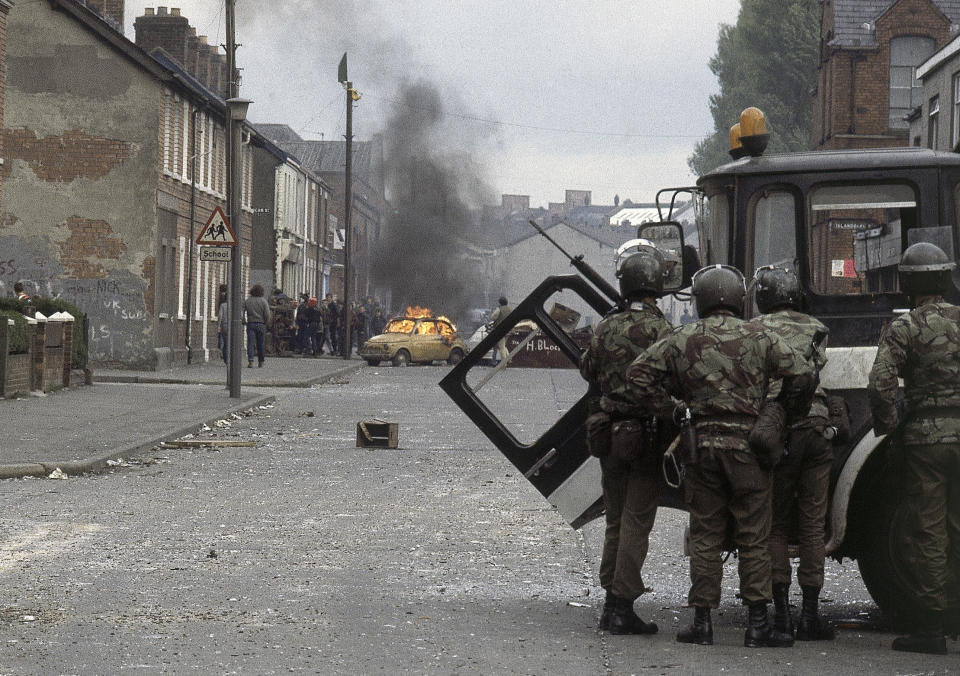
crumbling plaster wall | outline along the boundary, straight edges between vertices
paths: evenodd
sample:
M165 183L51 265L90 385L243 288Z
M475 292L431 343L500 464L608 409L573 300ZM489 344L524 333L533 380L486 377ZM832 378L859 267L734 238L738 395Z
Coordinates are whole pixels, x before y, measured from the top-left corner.
M9 14L7 53L8 73L4 136L4 195L0 225L0 295L8 294L14 282L21 279L31 291L45 295L59 295L82 308L90 317L90 360L148 367L154 359L153 276L157 246L156 192L159 168L158 147L161 86L146 72L47 2L17 4Z

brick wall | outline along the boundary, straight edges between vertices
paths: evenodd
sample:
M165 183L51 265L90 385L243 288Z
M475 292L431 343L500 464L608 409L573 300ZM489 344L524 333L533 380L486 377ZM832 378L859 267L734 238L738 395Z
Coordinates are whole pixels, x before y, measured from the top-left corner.
M904 146L909 145L909 132L905 129L890 129L889 121L890 40L902 36L924 36L933 38L937 50L950 39L950 22L930 0L898 0L876 20L875 31L879 49L849 50L832 50L825 45L833 36L832 3L825 3L821 27L822 58L818 80L817 100L814 104L813 143L817 149L837 149Z
M108 20L118 26L121 33L124 22L124 0L86 0L86 5Z

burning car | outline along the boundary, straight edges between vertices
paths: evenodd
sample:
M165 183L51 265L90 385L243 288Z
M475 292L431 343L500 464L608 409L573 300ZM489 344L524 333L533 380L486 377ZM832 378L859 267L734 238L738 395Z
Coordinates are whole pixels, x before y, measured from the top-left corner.
M408 307L402 316L390 320L382 334L373 337L364 343L358 354L371 366L376 366L382 361L391 361L394 366L404 366L410 363L422 363L429 364L435 361L445 361L452 365L460 362L469 349L459 336L454 325L448 318L442 316L434 317L430 309L417 307Z

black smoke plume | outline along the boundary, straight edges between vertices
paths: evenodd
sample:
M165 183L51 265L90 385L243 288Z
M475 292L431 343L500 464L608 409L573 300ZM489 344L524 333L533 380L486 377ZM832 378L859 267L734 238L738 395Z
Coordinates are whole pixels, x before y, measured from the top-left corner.
M389 211L380 241L374 252L371 273L376 285L391 289L393 312L402 311L407 304L425 306L456 319L466 317L469 309L487 303L484 291L490 280L483 279L481 255L477 246L480 204L489 203L492 193L475 158L482 138L476 136L476 127L457 123L462 117L445 115L444 96L434 85L422 81L403 86L384 130L384 173Z

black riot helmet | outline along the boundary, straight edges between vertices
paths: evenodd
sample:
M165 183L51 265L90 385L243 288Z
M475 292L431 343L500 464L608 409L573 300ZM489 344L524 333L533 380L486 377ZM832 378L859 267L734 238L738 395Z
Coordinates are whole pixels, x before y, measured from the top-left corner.
M659 250L651 246L640 246L638 252L630 255L621 263L617 272L621 294L627 298L641 297L647 295L658 297L662 295L664 279L664 258Z
M802 300L802 294L799 281L795 273L785 268L769 265L757 269L754 279L756 286L755 298L757 306L761 313L767 313L782 307L787 307L797 310L801 310Z
M697 311L700 317L705 317L710 313L719 309L725 309L733 312L738 316L742 316L745 293L744 277L740 271L731 266L717 264L700 269L692 278L692 294L695 299Z
M925 242L918 242L908 247L904 252L898 267L900 287L901 291L912 297L931 295L941 295L949 288L951 271L956 265L941 248L931 243Z

